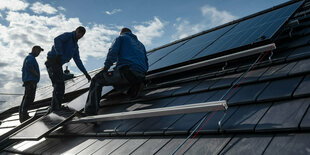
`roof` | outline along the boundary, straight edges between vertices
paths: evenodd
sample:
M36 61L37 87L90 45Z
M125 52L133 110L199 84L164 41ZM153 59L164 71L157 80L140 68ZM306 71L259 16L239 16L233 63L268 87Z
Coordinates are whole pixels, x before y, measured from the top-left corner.
M201 120L205 118L197 136L191 138L178 150L179 154L294 154L309 154L310 144L310 112L309 108L310 100L310 30L309 26L310 16L310 4L307 0L290 18L283 26L267 39L249 45L240 43L241 46L227 49L214 55L206 55L192 60L196 56L169 59L169 54L177 55L177 51L184 51L191 52L198 51L202 53L221 38L217 38L211 45L205 37L210 32L217 31L207 31L151 51L149 55L151 67L150 74L181 66L246 49L255 47L273 42L277 45L277 49L267 52L263 55L257 54L212 65L208 65L183 72L170 74L164 77L150 79L140 98L130 101L126 96L115 90L104 95L100 105L100 114L104 114L189 104L220 100L222 98L226 99L229 107L224 116L224 111L217 111L206 113L182 114L167 116L100 122L98 126L83 123L63 125L38 141L28 141L24 140L12 141L8 140L0 142L3 152L16 153L43 154L41 153L91 154L171 154L188 136L194 130ZM87 80L82 76L66 82L66 98L68 102L87 91ZM11 110L0 115L2 123L0 127L1 139L8 137L9 130L13 130L19 126L17 111ZM51 97L51 88L47 87L37 92L43 96L37 96L36 102L43 110ZM291 1L268 11L272 11L290 5L297 1ZM204 40L203 44L187 44L196 38ZM225 35L237 25L235 21L227 25L230 30L225 31ZM244 74L257 59L257 62L248 74ZM250 17L236 22L245 22L251 20L253 16ZM269 12L264 11L254 17L265 15ZM217 124L223 117L222 128ZM158 68L152 66L159 62ZM177 60L169 64L168 60ZM92 76L99 71L92 71ZM32 113L38 108L34 106ZM234 88L228 91L234 84Z

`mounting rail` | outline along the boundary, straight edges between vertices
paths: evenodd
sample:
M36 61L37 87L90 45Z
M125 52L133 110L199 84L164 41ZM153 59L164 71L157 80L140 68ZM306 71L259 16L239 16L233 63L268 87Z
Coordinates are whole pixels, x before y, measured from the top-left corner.
M71 124L78 123L87 122L85 123L92 122L119 120L142 118L152 117L163 116L181 114L195 113L204 112L216 111L220 110L224 110L226 111L228 107L227 104L226 100L220 100L222 101L207 102L203 103L191 104L187 105L175 106L159 108L150 109L133 111L116 113L100 115L78 118L76 117L72 119L73 120L66 123Z

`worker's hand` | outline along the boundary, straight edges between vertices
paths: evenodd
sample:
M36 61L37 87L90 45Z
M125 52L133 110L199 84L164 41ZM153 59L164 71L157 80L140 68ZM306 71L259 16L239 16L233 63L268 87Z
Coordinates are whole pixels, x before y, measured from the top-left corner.
M89 83L91 80L91 78L89 74L87 72L85 75L88 80Z

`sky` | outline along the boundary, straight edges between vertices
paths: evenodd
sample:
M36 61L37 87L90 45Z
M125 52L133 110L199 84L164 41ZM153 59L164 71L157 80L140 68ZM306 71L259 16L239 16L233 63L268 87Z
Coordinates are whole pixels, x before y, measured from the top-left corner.
M121 27L129 27L137 37L145 46L148 51L168 43L211 28L229 22L285 2L288 0L167 0L78 0L0 0L0 103L16 96L1 95L1 93L16 94L23 94L24 90L22 86L21 74L21 70L24 58L31 52L31 48L35 45L39 45L45 50L36 58L40 67L41 79L38 84L38 88L51 84L44 63L46 60L46 55L53 45L53 39L64 32L70 32L80 25L85 26L87 31L83 38L78 41L81 58L87 70L90 71L103 66L105 57L112 42L119 34ZM76 75L82 74L72 61L64 65L68 65L70 71Z

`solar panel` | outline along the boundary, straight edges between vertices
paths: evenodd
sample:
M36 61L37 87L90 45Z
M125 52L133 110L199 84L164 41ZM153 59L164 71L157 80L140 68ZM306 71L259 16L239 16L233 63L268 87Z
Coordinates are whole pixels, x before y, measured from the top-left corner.
M224 51L247 45L272 38L273 36L281 27L295 11L299 8L303 1L298 2L261 15L246 20L239 23L232 29L219 39L213 44L197 55L191 59L194 59L214 54Z
M150 71L169 66L177 64L191 60L203 57L244 46L266 40L270 40L274 35L282 26L297 9L302 5L303 1L300 1L274 10L239 22L235 24L226 26L224 27L193 38L184 44L168 54L150 66ZM149 56L156 55L156 51ZM159 53L158 55L163 56Z
M153 52L148 55L148 60L149 66L150 66L168 54L184 44L184 43L188 41L188 40L180 42L179 43L168 46L169 47L162 48Z
M189 60L195 55L202 50L213 43L215 41L221 36L235 26L236 25L230 25L220 29L201 35L190 40L183 45L178 48L174 51L170 53L166 56L154 64L155 65L150 66L150 70L152 70L179 63Z

